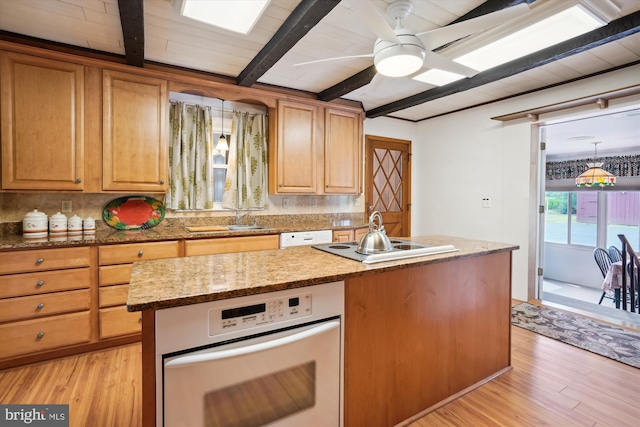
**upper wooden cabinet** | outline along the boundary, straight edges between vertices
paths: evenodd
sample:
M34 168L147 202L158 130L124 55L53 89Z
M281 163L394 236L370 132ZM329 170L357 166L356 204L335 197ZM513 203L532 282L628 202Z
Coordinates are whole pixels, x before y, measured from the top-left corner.
M318 163L323 157L322 144L322 128L318 116L318 108L313 105L288 101L279 101L277 109L277 136L276 141L270 141L269 159L269 179L270 193L303 193L314 194L320 192Z
M103 70L103 190L154 192L166 192L168 187L168 93L166 80L109 70Z
M271 194L357 194L361 192L362 135L361 118L359 113L347 109L325 108L309 103L286 101L278 101L277 116L277 129L275 141L270 141L269 160L269 190Z
M362 192L361 184L362 166L361 121L359 113L331 108L325 108L324 151L324 194L358 194Z
M1 98L0 118L2 157L2 188L6 190L83 190L84 146L83 128L84 124L84 66L66 62L9 52L0 52L0 76Z

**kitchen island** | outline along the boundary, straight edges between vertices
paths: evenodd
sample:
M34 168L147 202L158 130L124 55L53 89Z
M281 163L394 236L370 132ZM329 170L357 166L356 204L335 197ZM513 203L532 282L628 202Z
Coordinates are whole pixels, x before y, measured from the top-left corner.
M143 383L143 422L146 427L155 425L156 402L155 334L157 310L340 281L344 281L344 425L349 427L368 426L393 426L423 414L476 387L510 368L511 251L518 249L515 245L442 236L411 238L416 241L434 245L454 245L459 251L367 265L322 252L310 247L297 247L279 250L145 261L134 264L127 303L129 311L142 311Z

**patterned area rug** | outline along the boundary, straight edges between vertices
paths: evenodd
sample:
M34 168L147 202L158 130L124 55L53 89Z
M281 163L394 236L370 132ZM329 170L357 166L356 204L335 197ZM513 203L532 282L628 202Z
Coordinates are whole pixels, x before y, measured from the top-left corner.
M517 326L618 361L640 369L640 333L626 330L595 321L584 317L546 307L541 307L525 303L512 307L512 325Z

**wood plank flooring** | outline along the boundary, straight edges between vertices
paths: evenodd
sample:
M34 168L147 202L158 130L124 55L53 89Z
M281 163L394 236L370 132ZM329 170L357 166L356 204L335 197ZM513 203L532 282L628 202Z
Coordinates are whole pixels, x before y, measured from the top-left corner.
M410 427L445 426L506 426L510 427L543 426L609 426L614 427L637 426L640 419L640 370L519 328L512 326L512 370L441 408L410 424ZM0 371L0 403L44 404L70 403L70 426L132 427L141 425L140 365L141 353L139 343L126 346Z

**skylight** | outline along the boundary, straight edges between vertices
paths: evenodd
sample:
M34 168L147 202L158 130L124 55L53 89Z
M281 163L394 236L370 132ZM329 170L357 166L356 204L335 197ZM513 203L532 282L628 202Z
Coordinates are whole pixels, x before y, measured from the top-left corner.
M579 4L553 15L468 53L454 59L455 61L480 71L489 69L554 45L606 25L606 23L592 14L581 5ZM443 79L443 71L432 69L413 78L438 87L466 77L452 73L447 73L447 78Z
M186 17L214 26L246 35L252 30L255 24L271 0L171 0L174 6L180 14Z

